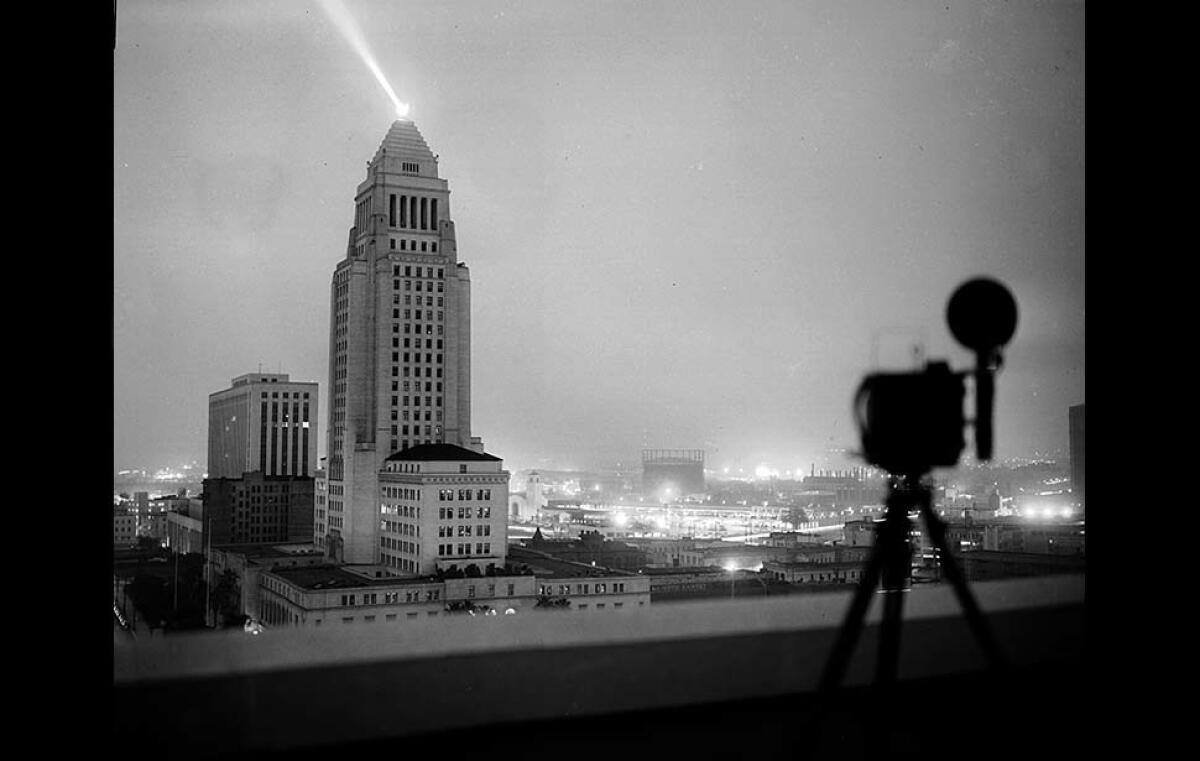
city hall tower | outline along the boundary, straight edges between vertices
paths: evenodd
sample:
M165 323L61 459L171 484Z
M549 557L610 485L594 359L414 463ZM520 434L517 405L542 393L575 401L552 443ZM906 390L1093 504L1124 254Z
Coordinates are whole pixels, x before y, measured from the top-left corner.
M350 563L373 563L379 561L379 477L389 456L420 445L449 444L482 454L482 443L471 435L470 282L468 267L458 261L448 183L438 175L438 160L413 122L399 119L391 125L356 191L354 223L349 232L345 257L337 264L332 278L329 349L329 409L325 479L325 511L318 510L316 539L332 557Z

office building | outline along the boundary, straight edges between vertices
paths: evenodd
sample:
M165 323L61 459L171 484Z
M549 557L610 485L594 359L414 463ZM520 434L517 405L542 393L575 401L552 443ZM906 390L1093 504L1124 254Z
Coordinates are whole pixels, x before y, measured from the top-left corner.
M267 476L297 476L312 477L316 468L317 437L318 387L315 382L291 382L287 374L250 373L232 379L230 388L209 395L208 478L240 478L244 473L257 471Z
M313 382L292 382L287 374L248 373L232 379L230 388L209 395L208 477L203 481L203 544L303 542L312 541L314 522L318 386Z
M238 478L205 479L203 501L204 530L209 535L205 540L208 545L262 543L311 542L313 534L315 494L314 478L298 476L267 476L257 470Z
M449 444L423 444L395 453L386 460L379 476L376 502L379 506L376 523L379 552L378 563L394 573L413 575L428 574L454 566L461 569L474 564L481 572L489 566L504 566L507 540L507 520L505 512L508 496L509 473L503 470L500 458Z
M483 442L471 435L470 382L470 278L468 268L458 258L448 183L438 175L438 160L413 122L400 119L391 125L355 194L355 215L344 258L335 266L330 291L330 395L327 449L324 533L313 537L331 558L348 563L377 563L382 556L379 508L380 477L390 456L416 446L449 445L482 454ZM405 564L428 562L409 555ZM422 541L423 553L438 542ZM505 503L496 512L503 518Z
M113 548L122 548L135 544L137 537L138 516L122 507L115 507L113 514Z

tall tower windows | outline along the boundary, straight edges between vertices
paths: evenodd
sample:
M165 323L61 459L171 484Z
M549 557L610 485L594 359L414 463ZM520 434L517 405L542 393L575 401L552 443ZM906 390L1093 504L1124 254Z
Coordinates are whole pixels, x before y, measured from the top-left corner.
M397 198L395 194L391 194L389 200L389 227L396 227L397 217L396 211L397 203Z
M427 229L427 199L423 196L420 200L420 229L424 230Z
M400 208L400 227L402 228L407 227L407 198L405 195L401 195L399 204Z
M431 199L430 228L436 230L438 221L438 202L436 198Z

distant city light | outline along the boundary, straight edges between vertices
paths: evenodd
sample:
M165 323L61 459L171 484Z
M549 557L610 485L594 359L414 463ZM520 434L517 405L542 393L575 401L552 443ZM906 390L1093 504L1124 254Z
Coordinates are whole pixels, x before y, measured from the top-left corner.
M736 571L736 564L732 561L727 561L724 565L725 570L732 573L732 572Z

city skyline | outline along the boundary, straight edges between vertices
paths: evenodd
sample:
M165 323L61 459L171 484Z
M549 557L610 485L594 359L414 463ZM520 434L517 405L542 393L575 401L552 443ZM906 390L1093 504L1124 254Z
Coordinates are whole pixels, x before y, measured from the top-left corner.
M549 459L562 466L634 461L642 447L703 447L716 467L729 459L790 469L818 462L828 449L856 447L849 401L878 344L884 362L906 355L909 335L922 338L926 355L966 369L971 358L953 342L941 316L953 287L977 273L999 277L1017 296L1021 319L997 385L997 458L1066 449L1068 407L1083 402L1083 6L919 5L711 5L697 16L674 4L621 8L413 4L403 19L381 4L349 4L450 182L462 256L474 270L472 426L513 472ZM122 3L118 11L115 86L115 467L204 459L207 393L255 367L320 382L320 409L328 409L329 275L343 254L362 168L394 117L389 101L315 5L209 3L198 6Z

